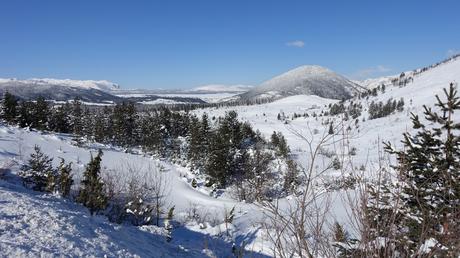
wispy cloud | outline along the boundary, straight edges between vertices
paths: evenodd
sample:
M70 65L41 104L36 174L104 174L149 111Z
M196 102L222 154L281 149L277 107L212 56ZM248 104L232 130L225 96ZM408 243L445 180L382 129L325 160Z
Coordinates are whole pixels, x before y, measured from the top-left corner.
M304 41L300 40L294 40L296 41L291 41L286 43L286 46L291 47L295 47L300 48L304 47L305 44Z
M357 80L362 80L376 77L381 76L391 71L391 68L386 67L382 65L378 65L378 66L366 68L359 70L354 73L350 75L351 78Z
M448 58L449 57L450 57L457 54L460 54L460 50L453 49L449 49L446 54Z

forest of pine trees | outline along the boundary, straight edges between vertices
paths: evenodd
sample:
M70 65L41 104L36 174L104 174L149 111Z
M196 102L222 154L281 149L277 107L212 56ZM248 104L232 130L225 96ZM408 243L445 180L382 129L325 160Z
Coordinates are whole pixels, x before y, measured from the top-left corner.
M72 134L75 144L79 146L89 141L113 145L122 147L129 151L133 148L140 148L143 152L165 158L175 162L187 162L193 170L201 171L207 178L206 186L212 186L216 188L227 187L243 180L250 181L260 176L252 167L264 164L264 170L267 170L268 163L278 157L287 160L289 153L289 148L281 133L276 133L272 138L272 144L268 143L249 123L238 121L238 114L234 111L227 112L224 116L211 121L205 113L200 117L185 111L172 111L166 107L154 108L147 110L138 110L134 103L124 102L111 106L97 107L84 105L78 98L71 102L57 105L46 102L43 98L39 98L35 101L21 101L11 94L6 93L2 103L2 110L1 117L10 124L17 124L21 127L33 129Z

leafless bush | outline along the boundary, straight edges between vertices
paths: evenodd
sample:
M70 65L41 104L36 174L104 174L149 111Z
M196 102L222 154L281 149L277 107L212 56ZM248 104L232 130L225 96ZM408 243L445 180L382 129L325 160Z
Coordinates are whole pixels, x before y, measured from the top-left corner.
M153 165L149 162L125 162L118 169L107 171L104 175L104 179L106 186L106 190L112 201L111 208L109 213L113 220L120 222L130 217L133 224L138 225L144 224L152 222L159 227L162 216L166 213L168 207L167 198L170 192L170 188L169 181L163 167L158 165Z
M305 180L299 189L300 194L293 196L291 200L282 201L278 199L271 202L265 202L261 205L265 212L265 220L262 224L266 230L268 238L272 244L272 250L275 257L316 257L320 256L329 257L335 256L335 252L329 237L330 236L327 217L331 204L331 195L323 188L318 186L318 179L327 171L331 169L332 164L327 164L320 168L317 163L319 162L319 156L326 147L331 146L343 139L342 133L346 130L341 130L343 124L338 124L334 130L335 134L329 134L325 129L321 138L313 137L314 133L310 130L310 138L292 128L289 128L294 134L305 142L309 150L307 167L300 169Z
M184 220L182 221L185 225L185 223L193 222L201 226L202 227L206 227L208 223L210 225L209 226L213 227L222 223L222 218L220 214L216 211L212 212L212 210L207 209L203 209L203 207L196 203L191 202L190 201L189 206L186 210L186 214Z

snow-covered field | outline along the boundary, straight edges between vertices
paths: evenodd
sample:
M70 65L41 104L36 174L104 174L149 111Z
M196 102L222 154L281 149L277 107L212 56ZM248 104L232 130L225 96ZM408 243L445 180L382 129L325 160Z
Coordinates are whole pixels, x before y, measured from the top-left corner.
M1 255L12 256L55 256L64 254L70 256L93 256L194 257L210 256L227 257L231 254L232 241L247 244L247 257L254 257L258 253L270 255L270 245L264 235L260 223L264 212L257 205L234 201L228 193L218 197L212 197L205 187L192 188L190 183L194 175L186 168L140 154L130 154L118 149L95 144L82 149L71 144L71 136L24 130L8 126L0 125L0 160L2 167L10 170L6 176L7 181L0 179L0 245ZM170 189L167 202L176 207L177 220L186 217L192 206L207 217L214 217L215 223L185 222L173 231L173 241L166 243L164 230L153 226L139 228L109 223L105 217L91 217L86 209L77 204L56 196L25 190L14 175L19 165L27 159L34 145L39 145L45 153L53 157L56 166L60 157L73 162L76 179L81 177L85 165L89 160L91 151L102 148L104 152L103 161L104 174L113 174L121 181L130 175L123 168L130 164L143 173L159 173L165 178ZM353 100L362 102L364 108L356 127L354 119L345 123L344 128L350 126L351 130L345 134L347 139L326 145L327 151L346 155L351 147L356 147L356 155L349 158L353 168L365 165L369 171L381 162L382 140L401 146L402 133L412 130L409 116L411 112L421 115L423 105L434 106L434 94L442 94L442 89L460 81L460 58L416 76L406 87L387 86L385 92L369 99ZM284 133L294 157L304 168L309 162L310 149L307 142L312 141L314 145L328 129L327 118L338 126L343 119L340 115L335 117L323 116L313 117L313 113L317 114L329 110L327 106L338 101L307 95L299 95L278 100L268 104L222 108L211 108L193 111L198 115L207 112L210 117L223 115L230 110L237 110L239 118L249 122L268 139L274 130ZM369 121L367 110L371 101L385 101L391 98L398 100L403 96L405 101L404 111ZM346 224L347 216L339 193L334 193L330 218ZM224 211L236 205L236 216L231 229L231 239L222 237L223 228L222 221ZM331 162L330 157L320 156L318 168L324 167ZM331 169L327 176L336 176L342 172ZM309 113L309 117L291 118L295 114ZM278 120L278 114L283 114L287 118Z

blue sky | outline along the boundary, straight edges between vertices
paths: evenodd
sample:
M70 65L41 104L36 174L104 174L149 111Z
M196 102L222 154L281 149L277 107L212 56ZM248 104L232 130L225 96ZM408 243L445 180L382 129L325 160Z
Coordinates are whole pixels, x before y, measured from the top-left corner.
M108 80L121 84L124 88L187 88L207 84L257 84L278 74L304 64L318 64L355 79L392 74L437 62L451 54L460 51L460 0L428 1L352 1L297 1L243 0L221 1L217 0L149 1L96 1L0 0L0 77L21 79L37 77Z

